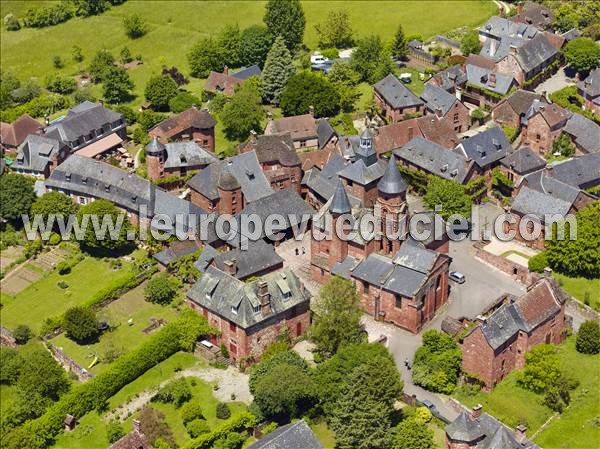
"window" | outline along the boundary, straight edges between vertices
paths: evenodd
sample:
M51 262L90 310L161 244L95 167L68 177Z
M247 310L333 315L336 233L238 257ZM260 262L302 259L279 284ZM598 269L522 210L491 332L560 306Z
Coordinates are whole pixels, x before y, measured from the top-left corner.
M352 187L353 185L353 181L349 180L347 180L347 185L348 187Z
M458 122L459 120L459 114L457 113L455 113L453 117L454 122Z
M538 134L536 134L536 142L539 142L541 140L541 136L538 132Z
M363 282L364 293L367 294L369 294L370 286L367 282Z
M253 312L256 314L260 312L260 305L256 306L253 306Z
M231 306L231 312L232 314L237 315L238 313L238 308L235 306Z
M300 141L300 147L304 148L305 146L306 148L306 141L302 140L304 141Z
M401 296L396 296L395 299L395 306L396 308L400 308L402 307L401 300Z
M230 331L235 333L236 331L236 327L235 323L231 322L229 322Z
M78 197L78 203L82 205L85 205L87 203L87 199L84 197Z
M202 142L204 146L208 146L209 142L208 139L204 139Z
M237 355L237 345L235 341L233 340L230 341L229 350L230 348L229 352L234 355Z

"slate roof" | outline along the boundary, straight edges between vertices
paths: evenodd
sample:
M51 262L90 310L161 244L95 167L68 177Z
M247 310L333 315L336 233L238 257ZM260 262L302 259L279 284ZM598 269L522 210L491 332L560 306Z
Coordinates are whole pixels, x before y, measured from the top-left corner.
M575 113L573 113L567 121L563 131L570 134L577 146L581 148L587 153L600 152L600 126L593 121L582 115Z
M589 97L594 98L600 95L600 68L597 68L591 72L585 80L579 82L578 85L579 89L585 93Z
M500 38L505 36L512 37L517 37L523 39L530 39L537 35L539 31L535 26L527 24L515 22L509 19L496 16L492 16L480 29L481 32Z
M456 86L462 86L467 80L466 73L461 65L457 64L439 72L433 75L433 77L425 83L425 87L430 84L436 83L443 89L447 91L453 91Z
M240 70L236 72L231 74L231 76L242 80L245 80L253 76L261 76L261 70L259 66L257 65L253 65L251 66L246 68L244 67L240 69Z
M392 153L383 176L379 181L377 186L379 191L389 195L399 194L407 191L408 185L403 178L398 169L395 155Z
M376 181L380 179L384 174L386 165L384 161L379 160L371 165L367 166L363 160L361 159L351 163L338 173L339 176L357 183L364 186Z
M524 175L546 167L546 162L538 153L533 151L528 147L523 147L508 154L504 158L500 160L500 163L511 170L520 175Z
M338 134L326 118L317 119L317 129L318 143L319 149L323 149L332 138Z
M339 179L329 207L329 211L334 214L345 214L350 213L351 209L351 205L341 180Z
M228 320L246 330L262 322L273 319L274 316L280 316L287 311L302 304L308 304L310 300L310 294L290 268L285 268L279 271L264 275L258 280L248 283L241 281L214 267L209 266L201 277L187 293L188 298L195 303ZM264 316L260 309L260 302L257 294L259 280L267 283L270 296L271 314Z
M563 162L557 163L552 165L551 177L575 188L587 188L600 184L600 153L589 153Z
M297 154L290 133L279 135L261 135L251 139L243 145L242 152L254 150L258 160L261 164L277 162L284 166L290 167L302 164Z
M255 443L248 447L248 449L323 449L323 447L305 421L301 420L294 423L289 424L280 427L265 436Z
M423 101L410 91L397 77L392 74L390 74L375 84L374 88L379 95L389 104L396 109L409 107L423 105Z
M501 73L497 73L487 69L473 65L468 64L466 65L467 79L469 84L497 93L501 95L506 95L514 83L514 78L509 75ZM492 81L490 75L495 75L496 80L494 84Z
M337 262L334 266L331 271L332 274L342 277L346 279L351 279L352 271L357 265L360 262L352 256L346 256L341 262Z
M195 166L208 165L219 160L215 155L200 146L196 142L190 141L186 141L184 142L174 142L165 144L166 150L167 158L164 164L164 168L190 167Z
M581 33L575 28L573 28L569 30L561 34L561 35L565 40L567 42L581 36Z
M180 258L198 251L198 246L195 241L187 241L183 240L174 242L167 247L163 250L157 253L153 254L153 258L157 260L161 265L166 266L170 263Z
M11 124L2 122L0 128L0 143L4 145L15 147L19 146L29 134L37 134L41 132L42 128L41 124L27 114L24 114L19 117Z
M208 111L192 106L192 107L161 122L149 130L149 135L161 138L164 142L176 135L190 128L203 129L210 129L215 127L216 121Z
M516 22L528 23L540 28L546 28L554 22L555 18L551 10L548 8L540 4L528 1L525 4L522 12L512 17L512 20Z
M542 221L545 214L558 214L563 216L567 215L573 203L552 196L548 194L524 186L519 191L512 203L511 209L522 214L529 214L537 216Z
M270 195L273 191L260 166L255 152L247 152L235 156L222 161L218 161L203 169L188 181L188 186L211 200L215 200L219 198L219 194L217 188L222 177L228 174L232 180L226 180L229 187L236 188L236 186L230 184L230 181L238 182L247 203L264 197Z
M510 105L512 109L517 115L521 116L526 114L531 106L534 100L541 100L542 96L533 92L528 91L520 89L509 96L505 101Z
M236 265L237 270L235 274L236 278L242 280L266 271L271 271L283 265L283 259L277 254L273 245L267 243L262 240L258 240L253 242L249 242L248 248L244 250L236 248L226 252L213 254L212 259L219 270L226 271L226 262L234 260Z
M30 134L18 148L16 159L11 167L16 170L21 170L37 172L43 172L53 159L57 158L59 152L62 146L60 142L54 139L34 134Z
M466 157L472 159L480 168L484 169L506 156L512 149L502 129L498 127L493 127L471 137L463 139L457 147L462 150Z
M541 100L534 100L526 114L521 120L522 125L527 125L529 119L531 119L534 115L539 113L547 123L549 127L555 129L564 126L570 117L571 113L559 106L553 103L549 104Z
M554 57L558 54L558 50L549 40L544 34L539 34L516 49L516 57L521 67L525 73L530 73L543 64Z
M294 141L301 140L318 139L316 119L310 114L301 115L286 117L275 119L270 119L267 124L265 130L265 134L269 135L278 134L284 134L289 133Z
M548 175L547 170L540 170L527 175L525 179L528 187L541 192L570 203L574 202L580 192L579 188L575 187L556 178Z
M85 101L70 109L66 117L49 125L45 130L45 134L63 142L74 142L83 137L92 134L97 133L101 135L111 132L117 127L123 127L124 123L122 115L105 107L100 104Z
M462 183L466 182L469 174L467 159L460 153L446 149L421 137L416 137L399 149L393 151L397 157L410 163L425 171L440 177Z
M456 97L442 88L432 84L426 84L422 93L421 94L421 98L426 103L426 107L432 112L436 114L439 109L444 117L457 101L458 101Z

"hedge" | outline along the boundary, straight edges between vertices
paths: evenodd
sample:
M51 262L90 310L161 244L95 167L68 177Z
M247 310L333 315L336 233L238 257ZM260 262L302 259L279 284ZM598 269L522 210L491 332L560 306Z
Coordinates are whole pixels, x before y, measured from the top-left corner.
M255 416L248 412L244 412L234 416L217 427L209 433L200 436L182 447L182 449L210 449L216 441L224 437L233 432L239 432L247 430L253 427L257 424L257 420Z
M51 445L54 439L63 429L63 420L68 413L78 418L95 409L102 410L108 399L151 368L180 350L189 349L191 339L212 333L205 318L189 310L176 320L168 324L134 351L124 355L96 377L84 384L77 386L63 396L40 417L27 423L11 432L5 441L7 449L28 448L45 448Z

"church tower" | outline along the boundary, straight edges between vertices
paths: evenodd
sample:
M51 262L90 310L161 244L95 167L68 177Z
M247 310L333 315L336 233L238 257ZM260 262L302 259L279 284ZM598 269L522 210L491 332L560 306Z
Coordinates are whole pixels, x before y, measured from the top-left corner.
M401 243L401 239L408 230L408 216L406 202L406 193L408 186L398 170L396 159L392 153L384 174L377 184L378 191L378 195L375 207L375 214L380 216L382 237L379 243L379 250L387 254L393 254L399 250Z
M331 227L332 236L329 251L329 269L331 270L337 262L340 262L345 259L348 254L348 242L340 238L336 232L336 223L340 217L351 213L351 205L341 180L339 180L328 211L332 216L332 229Z
M150 143L145 148L145 152L147 164L148 174L151 179L154 180L160 179L163 175L164 165L167 155L165 145L161 143L157 137L154 137Z

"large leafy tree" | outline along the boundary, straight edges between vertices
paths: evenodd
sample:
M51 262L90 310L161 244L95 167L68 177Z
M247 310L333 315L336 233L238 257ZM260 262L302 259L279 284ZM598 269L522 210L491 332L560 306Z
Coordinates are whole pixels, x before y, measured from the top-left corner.
M310 105L314 107L314 112L316 117L332 116L338 114L340 107L340 97L338 92L334 86L325 76L311 72L301 72L291 77L281 94L280 103L284 115L289 116L304 114L309 112Z
M241 63L246 66L258 65L262 68L264 66L267 56L274 41L272 35L266 27L259 25L253 25L243 30L241 34L241 46L240 53Z
M103 80L105 75L110 68L114 67L115 63L115 59L113 55L109 51L105 49L100 49L94 56L90 62L88 67L88 71L94 82L98 82Z
M217 42L221 50L221 53L225 64L230 67L237 67L241 65L241 45L242 47L241 35L239 27L237 24L229 24L224 26L219 33L217 38Z
M128 37L132 39L136 39L141 37L147 32L147 27L145 22L141 15L137 14L131 14L133 15L128 15L123 18L123 25L125 32Z
M164 272L157 275L150 280L144 289L144 297L151 302L161 304L168 304L176 296L177 290L177 282L171 278L169 274Z
M178 88L177 83L169 76L157 75L150 78L145 88L145 98L152 103L153 108L160 110L166 110L169 106L169 101L177 95Z
M453 391L457 383L461 370L462 353L456 342L448 335L434 329L424 332L422 339L424 344L415 352L413 367L413 379L414 383L421 386L427 390L449 394Z
M343 386L331 418L331 427L334 431L336 436L336 448L345 449L386 449L390 447L392 418L394 411L394 403L402 392L403 385L395 365L388 357L377 357L359 366L352 371Z
M580 73L584 73L585 74L597 67L600 63L600 46L590 38L577 38L568 42L563 49L563 53L567 62L568 62L573 69Z
M424 203L429 209L434 210L436 206L441 206L442 210L437 212L440 216L446 220L451 214L459 214L466 218L470 217L471 207L471 199L466 193L464 187L456 182L432 176L428 182L425 195L423 199Z
M332 47L341 48L350 47L353 43L353 32L349 18L348 12L344 9L338 10L330 10L324 22L315 25L315 28L319 37L319 45L323 48Z
M287 48L282 37L278 37L273 44L268 54L262 74L262 79L263 91L265 100L273 104L278 104L280 95L294 71L291 54Z
M600 353L600 324L594 320L588 320L582 323L577 334L576 341L576 350L581 353L588 354L596 354Z
M461 39L460 49L463 55L467 56L470 54L479 54L481 48L481 44L479 40L479 36L477 30L469 30Z
M113 66L106 71L103 76L103 95L105 100L109 103L115 104L118 103L125 102L131 98L131 89L133 89L134 85L127 72L124 68Z
M392 446L393 449L434 449L437 447L433 438L433 431L428 428L425 424L418 422L414 419L409 418L401 421L395 429L395 434Z
M220 115L224 128L225 135L231 140L243 140L247 138L252 130L256 130L261 128L261 121L264 117L264 111L261 105L261 99L255 88L250 84L245 84L237 89L232 99L223 108Z
M354 106L356 102L360 97L360 93L357 88L357 86L360 81L360 75L354 71L348 62L342 61L338 61L333 64L327 78L335 86L340 98L340 108L345 112L350 112L354 110Z
M285 350L272 356L272 357L257 364L252 369L249 379L249 386L251 393L255 394L258 383L279 365L291 365L296 367L299 371L308 372L308 366L306 362L297 352L290 350Z
M78 342L86 342L93 341L99 336L98 323L95 314L91 309L77 306L67 310L63 318L62 326L68 337Z
M560 240L555 227L551 239L546 239L547 257L550 267L559 272L572 276L582 276L590 278L600 278L600 233L597 228L600 221L600 201L595 201L582 209L575 214L577 226L577 239L569 240L570 230L569 222L565 224L565 235Z
M401 59L405 57L407 53L408 49L406 37L403 28L401 24L397 28L392 44L391 51L392 56L397 59Z
M78 218L80 223L83 223L87 215L88 224L85 230L81 244L82 248L91 253L99 255L113 255L132 249L132 241L127 241L127 232L131 230L131 226L126 215L122 212L112 203L106 200L100 199L83 206L78 210ZM105 234L96 233L93 224L96 219L100 228L105 223ZM111 236L110 227L111 222L113 225L113 231Z
M342 345L353 343L361 343L366 339L360 324L360 320L362 313L359 307L359 298L353 283L349 280L334 276L322 287L314 309L314 319L310 332L311 338L315 343L319 352L324 355L329 357L335 354Z
M9 173L4 175L0 176L0 217L10 220L19 221L22 214L28 213L36 197L33 187L33 179L16 173Z
M373 34L357 41L357 45L352 54L350 63L353 69L360 74L362 80L371 84L376 82L388 74L393 72L394 66L391 60L389 51L386 50L383 43L378 35Z
M294 51L302 43L306 20L302 6L299 0L269 0L265 8L264 23L274 37L281 36L284 40L286 46L290 51Z
M222 54L222 50L217 41L211 37L207 37L199 40L192 48L187 57L191 70L191 75L198 78L205 78L209 76L210 71L214 71L221 72L224 68L225 63Z

